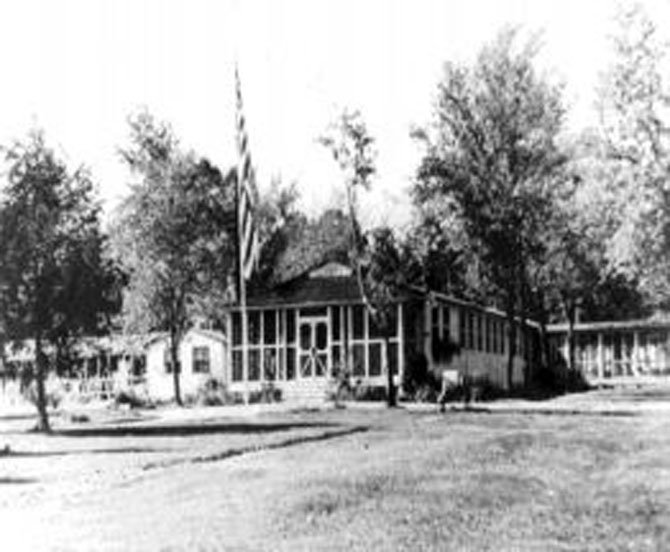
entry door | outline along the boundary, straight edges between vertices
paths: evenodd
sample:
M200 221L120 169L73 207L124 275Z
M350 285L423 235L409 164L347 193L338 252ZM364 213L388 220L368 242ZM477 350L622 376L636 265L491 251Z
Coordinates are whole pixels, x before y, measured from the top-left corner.
M328 372L328 318L301 318L299 324L299 355L300 375L304 378L325 377Z

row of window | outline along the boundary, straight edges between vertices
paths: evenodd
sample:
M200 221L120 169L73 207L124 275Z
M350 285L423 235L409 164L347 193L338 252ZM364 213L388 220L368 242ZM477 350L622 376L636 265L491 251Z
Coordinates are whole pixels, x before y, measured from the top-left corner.
M390 324L395 330L389 340L387 357L383 332L375 324L363 306L331 306L281 310L249 311L248 316L248 381L292 380L297 377L324 376L329 369L341 369L347 364L355 377L370 377L381 376L384 371L384 359L388 358L390 368L397 373L399 361L398 345L399 341L397 312L391 317ZM242 338L242 318L240 313L232 313L232 381L243 381L244 377ZM345 362L345 350L348 357Z
M597 333L577 335L575 349L575 362L578 369L590 377L604 377L634 376L638 374L656 375L670 373L670 345L667 334L662 332L639 333L636 346L634 332L619 332L615 333L603 333L600 342Z
M193 374L209 374L211 369L210 356L210 349L206 346L196 346L192 348L191 363L191 369ZM164 351L164 359L165 371L169 374L173 372L173 366L170 348L165 346Z
M464 349L497 354L506 354L507 348L507 334L508 324L505 320L485 314L460 308L458 319L458 344ZM432 306L431 315L431 338L434 344L438 340L442 341L451 337L451 321L453 308L446 305ZM517 341L517 354L523 356L525 352L525 340L521 338L521 332L517 331L516 337Z

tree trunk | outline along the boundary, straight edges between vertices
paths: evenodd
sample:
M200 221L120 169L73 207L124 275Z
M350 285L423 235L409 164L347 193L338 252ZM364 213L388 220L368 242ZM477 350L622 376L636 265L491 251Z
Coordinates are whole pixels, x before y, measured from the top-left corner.
M546 321L542 319L539 323L540 325L540 354L539 358L540 364L539 370L543 371L545 370L549 370L551 366L550 349L550 344Z
M385 341L385 361L387 376L387 406L390 408L397 406L397 397L396 388L393 379L393 372L389 362L389 349L390 343L389 336L385 333L384 341Z
M181 367L179 357L179 349L181 338L178 331L172 330L170 336L170 342L171 356L175 402L179 406L183 406L183 403L181 395L180 382L180 377Z
M48 433L51 432L47 409L47 400L45 388L46 361L46 357L42 349L42 339L39 331L35 339L35 364L36 368L35 372L36 392L37 392L36 403L38 414L37 431Z
M574 303L566 301L565 308L568 321L567 341L568 343L568 367L571 372L575 369L575 336L574 332L576 309Z

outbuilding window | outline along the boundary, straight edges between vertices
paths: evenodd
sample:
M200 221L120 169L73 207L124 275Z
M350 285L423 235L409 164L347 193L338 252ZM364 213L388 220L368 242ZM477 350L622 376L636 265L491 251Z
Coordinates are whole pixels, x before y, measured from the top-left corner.
M192 369L193 373L210 373L210 352L209 347L205 346L199 347L193 347L192 354Z

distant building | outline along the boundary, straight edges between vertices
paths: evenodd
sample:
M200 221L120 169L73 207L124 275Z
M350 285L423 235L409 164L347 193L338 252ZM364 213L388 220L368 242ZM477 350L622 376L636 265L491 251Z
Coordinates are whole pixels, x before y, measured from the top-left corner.
M636 383L670 377L670 320L653 318L644 320L579 323L574 326L575 352L575 369L581 373L587 382L593 385ZM548 328L553 347L562 362L568 365L568 324L556 324Z

